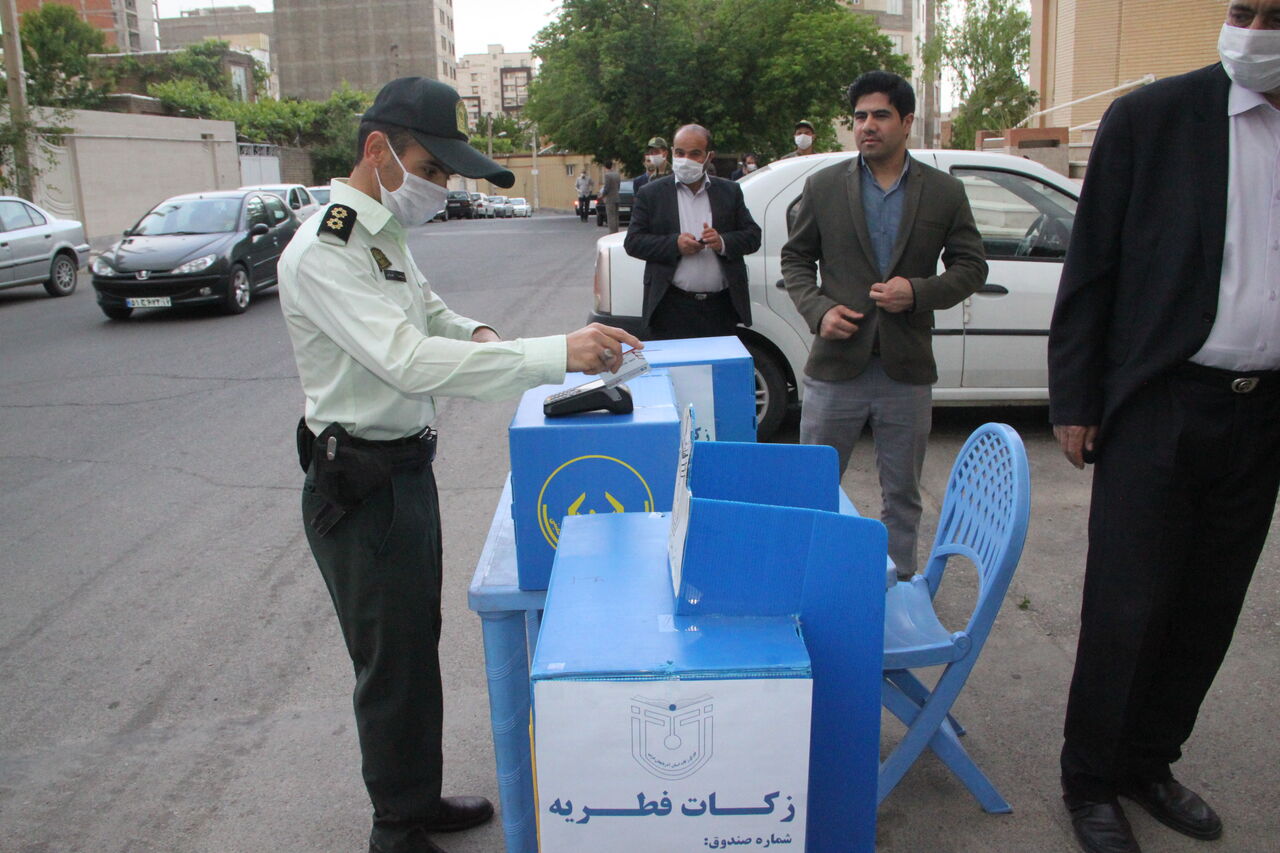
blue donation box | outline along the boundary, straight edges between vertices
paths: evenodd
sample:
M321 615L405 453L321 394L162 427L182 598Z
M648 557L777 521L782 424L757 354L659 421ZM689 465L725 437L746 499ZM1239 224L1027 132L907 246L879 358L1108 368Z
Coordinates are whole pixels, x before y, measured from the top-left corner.
M817 853L867 853L874 850L886 553L885 527L840 509L837 454L829 447L691 441L692 421L684 420L672 512L566 518L531 672L537 810L541 853L690 853L736 847L760 850L781 846Z
M635 402L632 414L587 413L557 418L544 417L543 400L550 394L582 383L587 378L577 375L564 385L541 386L526 392L508 429L519 587L528 590L546 589L565 517L611 513L668 511L671 507L680 441L680 422L669 377L664 370L654 370L627 383Z
M810 659L792 616L739 620L687 620L675 614L670 575L665 570L669 527L662 518L627 513L605 518L567 518L532 671L539 834L542 853L692 853L751 841L751 850L780 845L802 852L805 842L812 684Z

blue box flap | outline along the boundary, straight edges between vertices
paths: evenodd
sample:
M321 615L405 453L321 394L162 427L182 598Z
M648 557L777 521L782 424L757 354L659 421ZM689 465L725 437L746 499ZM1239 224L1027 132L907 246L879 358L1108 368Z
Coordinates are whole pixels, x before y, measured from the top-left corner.
M812 667L796 619L789 615L760 617L676 617L666 557L668 527L665 516L631 513L567 518L547 595L547 603L531 671L532 678L612 679L810 677Z

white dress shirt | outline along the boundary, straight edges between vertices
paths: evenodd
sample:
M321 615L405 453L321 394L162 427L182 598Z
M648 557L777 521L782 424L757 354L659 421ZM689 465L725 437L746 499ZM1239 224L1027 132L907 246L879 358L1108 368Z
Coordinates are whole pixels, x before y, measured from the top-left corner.
M1260 94L1233 83L1230 88L1228 108L1230 131L1226 230L1217 314L1207 341L1191 360L1204 365L1237 371L1280 369L1280 112Z
M692 255L682 255L673 277L673 284L683 291L713 293L725 289L727 285L721 265L713 250L706 248ZM705 176L696 194L687 184L676 180L676 189L681 233L688 233L700 238L704 229L712 224L712 210L708 192L710 179Z

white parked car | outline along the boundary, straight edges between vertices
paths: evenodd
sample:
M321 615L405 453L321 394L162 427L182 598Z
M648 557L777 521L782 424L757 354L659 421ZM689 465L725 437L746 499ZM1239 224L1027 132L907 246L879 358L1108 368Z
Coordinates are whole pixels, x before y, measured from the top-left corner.
M527 218L532 216L532 208L526 199L522 198L510 198L511 216L516 217L525 217Z
M44 209L16 196L0 196L0 289L36 284L42 284L49 295L56 297L71 295L76 288L79 270L87 263L90 248L87 242L83 225L78 221L61 219Z
M911 151L918 160L954 175L964 183L987 254L989 274L983 289L953 308L935 312L934 349L940 377L933 394L936 405L1041 403L1048 400L1046 350L1049 324L1078 199L1079 183L1031 160L996 153L955 150ZM740 180L747 206L762 230L762 249L746 257L753 324L738 331L756 363L758 424L761 438L774 433L792 402L803 403L801 378L813 336L782 284L780 252L787 239L787 214L811 173L855 156L853 151L779 160ZM591 320L638 331L641 324L644 263L625 254L623 232L598 239Z
M304 221L323 205L312 197L307 188L299 184L271 184L241 187L241 189L269 192L284 201L286 205L291 209L300 221Z

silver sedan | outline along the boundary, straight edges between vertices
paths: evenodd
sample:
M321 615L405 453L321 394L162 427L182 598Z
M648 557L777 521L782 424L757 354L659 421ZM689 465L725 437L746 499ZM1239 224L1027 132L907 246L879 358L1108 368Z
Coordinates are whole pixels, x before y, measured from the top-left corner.
M42 284L52 297L68 296L75 291L79 271L88 261L89 249L82 223L78 221L61 219L32 203L14 196L0 196L0 289L29 285Z

